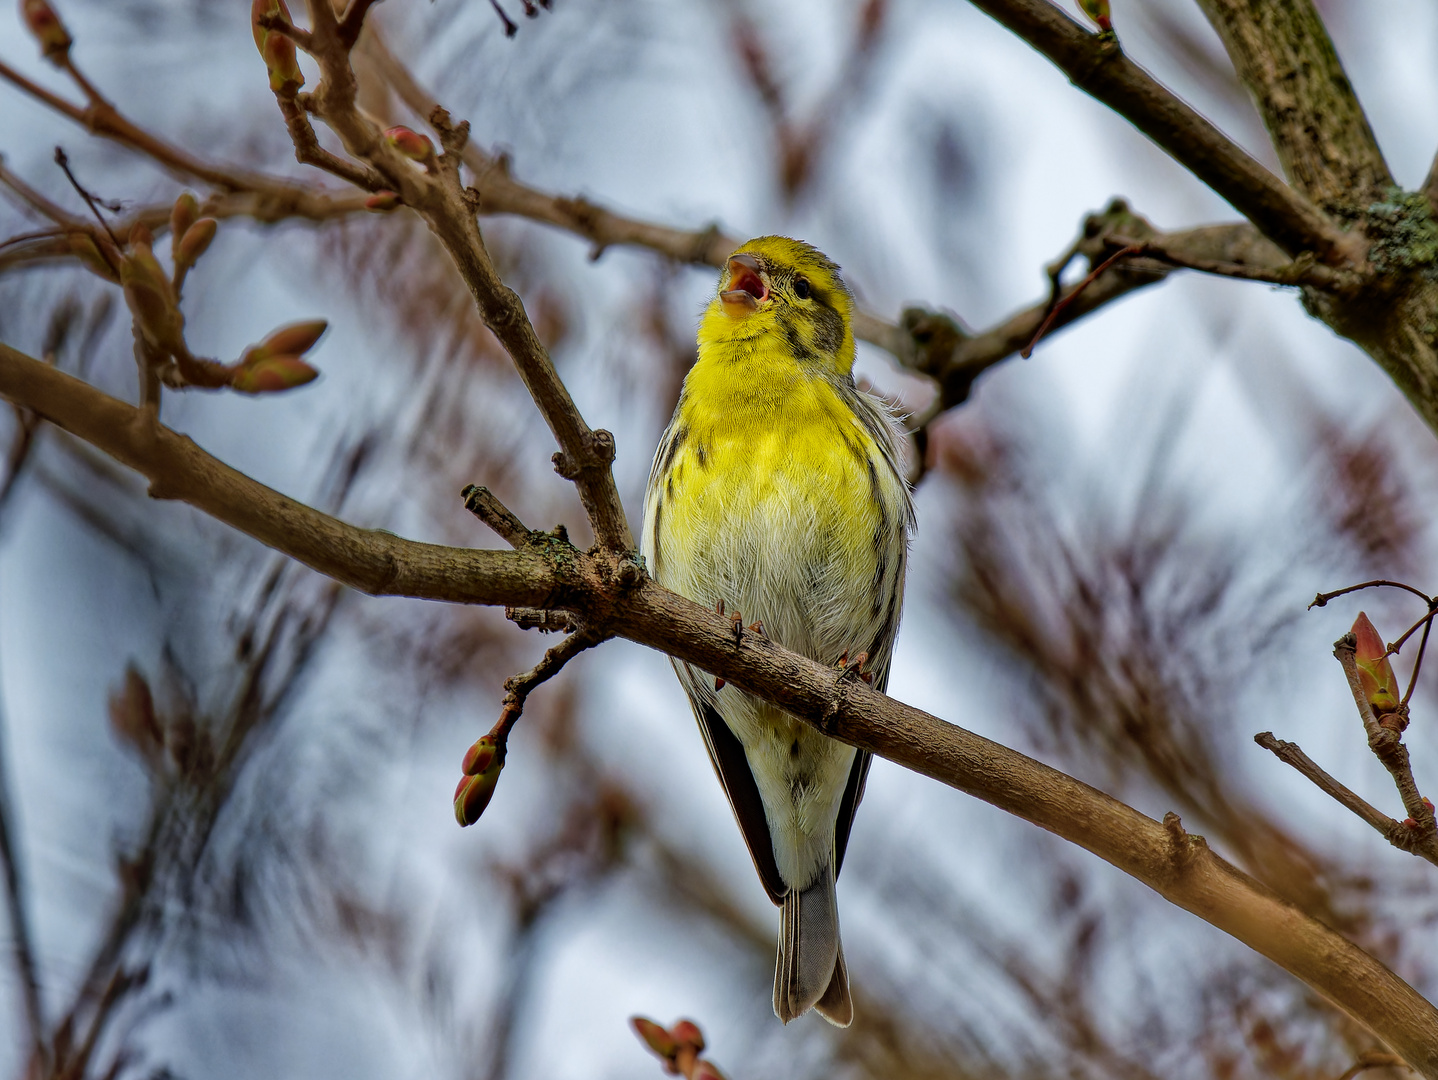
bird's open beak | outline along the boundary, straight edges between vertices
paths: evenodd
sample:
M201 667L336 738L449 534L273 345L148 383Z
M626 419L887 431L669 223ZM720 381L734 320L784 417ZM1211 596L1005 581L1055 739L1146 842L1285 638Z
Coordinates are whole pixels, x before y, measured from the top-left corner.
M761 301L767 299L769 291L764 281L758 261L754 256L740 253L729 258L727 288L720 292L720 299L727 315L737 317L749 314L757 310Z

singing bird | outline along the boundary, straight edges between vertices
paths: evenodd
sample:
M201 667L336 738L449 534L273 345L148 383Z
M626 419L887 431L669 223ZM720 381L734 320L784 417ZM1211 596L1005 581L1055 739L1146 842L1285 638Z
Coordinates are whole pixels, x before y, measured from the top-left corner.
M725 605L778 643L824 664L866 659L876 688L885 688L900 615L913 510L898 451L899 427L885 404L854 385L853 299L835 264L806 242L771 235L747 242L731 256L698 330L698 359L687 375L676 410L655 454L646 495L641 549L657 582L706 606ZM682 662L674 663L764 887L782 911L772 1004L785 1024L812 1007L833 1024L847 1027L853 1011L839 931L835 886L871 756L822 735L785 712Z

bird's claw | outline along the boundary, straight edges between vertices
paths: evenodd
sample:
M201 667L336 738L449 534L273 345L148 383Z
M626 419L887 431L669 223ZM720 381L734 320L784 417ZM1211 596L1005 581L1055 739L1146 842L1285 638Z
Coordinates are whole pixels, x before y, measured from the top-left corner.
M874 672L864 669L870 658L867 652L858 652L851 661L847 650L840 657L835 666L841 669L841 676L855 676L867 684L872 685Z

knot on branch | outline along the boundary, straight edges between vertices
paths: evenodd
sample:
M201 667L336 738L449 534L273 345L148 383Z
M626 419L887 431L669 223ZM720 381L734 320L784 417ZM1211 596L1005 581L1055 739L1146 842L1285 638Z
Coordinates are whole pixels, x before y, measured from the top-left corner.
M554 469L561 477L573 481L581 477L584 473L608 469L615 459L616 449L614 437L608 430L599 429L582 434L580 440L579 455L572 455L565 451L557 451L552 458ZM583 460L576 460L576 456L582 456Z
M695 264L706 265L710 263L710 248L723 235L717 223L711 222L706 228L695 234L694 243L690 254L685 261Z
M505 606L505 617L523 630L538 630L542 633L563 632L571 632L577 628L579 624L576 618L568 611L521 607Z
M1078 87L1087 89L1087 85L1105 65L1114 60L1123 58L1123 51L1116 35L1108 33L1089 36L1094 45L1088 55L1075 61L1070 73L1070 81Z
M906 337L899 342L905 354L898 357L906 366L936 378L947 369L954 360L954 354L969 335L958 321L948 315L918 307L908 307L901 313L900 326ZM967 397L968 386L964 386L964 394L955 404Z
M446 155L452 155L457 158L467 145L470 133L470 123L466 120L454 123L448 111L442 105L435 105L429 114L428 121L439 137L441 147Z
M1163 817L1163 825L1168 835L1170 844L1170 860L1174 870L1182 870L1191 864L1197 853L1197 849L1203 842L1201 837L1193 837L1187 834L1177 813L1170 811Z

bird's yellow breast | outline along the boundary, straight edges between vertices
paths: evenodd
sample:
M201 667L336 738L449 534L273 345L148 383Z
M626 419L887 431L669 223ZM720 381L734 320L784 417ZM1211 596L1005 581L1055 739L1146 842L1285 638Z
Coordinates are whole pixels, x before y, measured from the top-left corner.
M688 377L668 441L657 460L646 523L656 579L677 591L706 604L722 599L747 620L761 619L779 641L804 652L850 649L847 637L882 615L875 587L884 553L875 544L876 533L903 529L899 512L888 509L899 493L887 491L895 481L879 476L883 455L870 432L830 380L805 370L770 335L704 350Z

